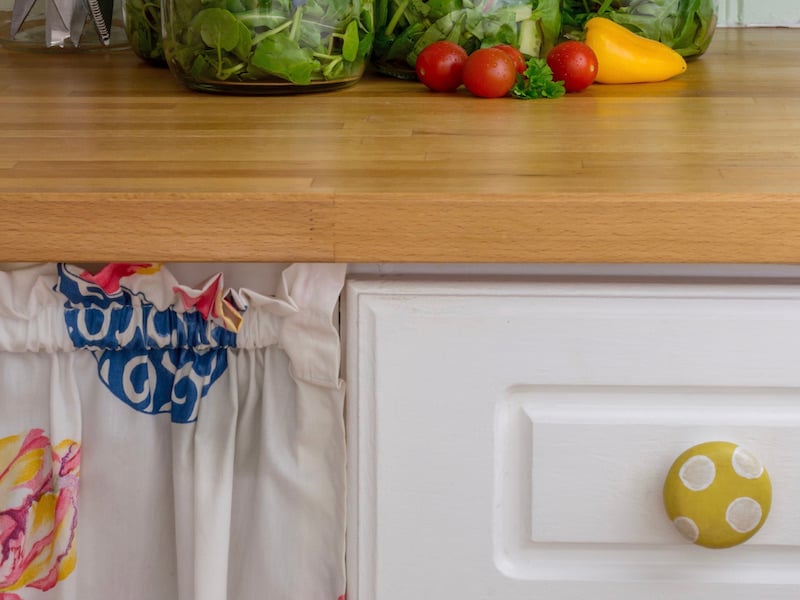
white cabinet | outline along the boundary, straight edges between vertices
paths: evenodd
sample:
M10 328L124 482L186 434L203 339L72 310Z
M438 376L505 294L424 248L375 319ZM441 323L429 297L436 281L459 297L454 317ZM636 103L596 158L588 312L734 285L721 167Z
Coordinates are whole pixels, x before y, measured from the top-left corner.
M475 600L590 599L594 600L720 598L769 600L800 597L800 339L800 288L792 283L635 279L624 281L487 277L476 281L354 277L347 282L344 300L350 490L348 531L348 600ZM673 460L692 444L723 439L746 446L763 460L773 484L773 508L763 528L747 543L725 550L709 550L686 543L665 515L661 497L663 480Z

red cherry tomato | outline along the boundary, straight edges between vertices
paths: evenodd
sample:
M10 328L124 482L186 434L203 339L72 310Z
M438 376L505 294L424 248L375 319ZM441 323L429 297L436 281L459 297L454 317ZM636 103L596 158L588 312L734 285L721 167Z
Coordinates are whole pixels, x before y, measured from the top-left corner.
M493 46L503 51L514 61L515 68L518 73L522 74L526 71L527 65L523 53L517 48L508 44L501 44Z
M598 69L597 57L592 49L584 43L579 41L566 41L554 46L547 55L546 61L553 73L553 81L564 81L566 92L575 92L583 90L594 82Z
M462 72L468 57L466 51L456 43L444 40L440 40L425 47L418 55L415 65L417 78L431 90L441 92L453 92L462 84Z
M505 96L513 86L516 80L517 73L514 62L505 51L492 47L478 49L470 54L464 67L462 75L464 84L468 91L477 96L487 98L495 98Z

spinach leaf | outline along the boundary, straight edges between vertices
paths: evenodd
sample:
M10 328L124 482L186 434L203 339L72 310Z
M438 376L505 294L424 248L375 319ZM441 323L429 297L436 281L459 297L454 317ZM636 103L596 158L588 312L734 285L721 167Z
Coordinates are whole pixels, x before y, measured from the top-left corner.
M298 84L310 84L312 72L320 68L319 62L314 59L311 52L300 47L296 42L285 36L271 36L260 42L253 53L251 64L265 72Z
M351 21L348 25L343 38L342 51L342 56L344 60L350 61L354 61L358 55L359 44L358 25L356 21Z
M199 27L200 35L204 43L211 48L215 48L220 51L230 51L237 46L239 39L238 21L233 14L226 10L221 8L209 8L199 12L195 19L195 27Z

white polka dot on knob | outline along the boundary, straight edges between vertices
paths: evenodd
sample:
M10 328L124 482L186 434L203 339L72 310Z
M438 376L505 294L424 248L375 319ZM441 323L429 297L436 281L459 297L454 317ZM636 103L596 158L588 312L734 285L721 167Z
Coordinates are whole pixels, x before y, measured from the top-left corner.
M708 457L701 455L697 455L689 458L681 467L679 473L680 480L689 490L696 491L700 491L706 489L713 483L716 473L716 469L713 461Z
M759 525L762 515L762 509L760 504L752 498L745 497L741 497L732 501L727 508L725 518L729 525L736 531L740 533L747 533L753 530Z
M679 533L689 541L693 543L696 542L699 536L699 529L696 523L691 519L684 516L676 517L673 522Z
M740 476L749 479L756 479L760 477L764 470L762 465L759 460L748 451L742 447L738 447L734 450L731 461L734 471Z

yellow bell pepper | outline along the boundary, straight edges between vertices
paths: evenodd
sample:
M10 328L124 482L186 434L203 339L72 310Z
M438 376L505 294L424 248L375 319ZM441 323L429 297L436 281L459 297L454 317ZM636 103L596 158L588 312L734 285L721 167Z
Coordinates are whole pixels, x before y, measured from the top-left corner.
M683 57L667 45L638 35L609 19L601 17L594 17L585 24L585 43L595 52L598 63L598 71L595 81L601 83L617 84L622 83L639 83L664 81L682 73L686 70L687 64Z

